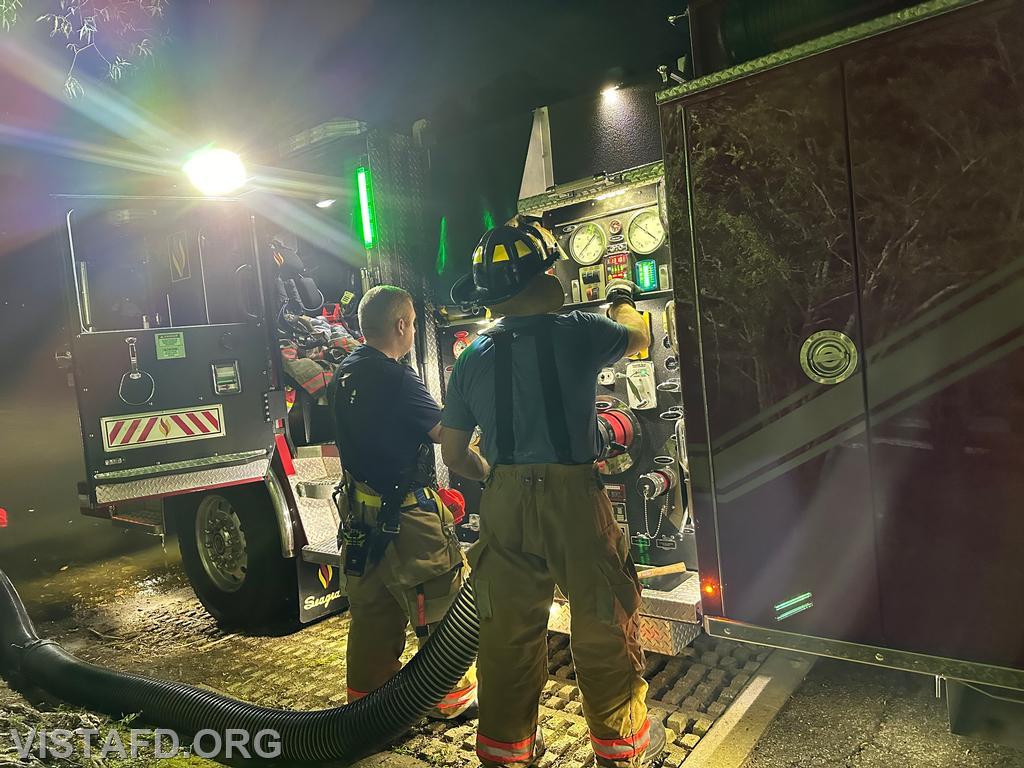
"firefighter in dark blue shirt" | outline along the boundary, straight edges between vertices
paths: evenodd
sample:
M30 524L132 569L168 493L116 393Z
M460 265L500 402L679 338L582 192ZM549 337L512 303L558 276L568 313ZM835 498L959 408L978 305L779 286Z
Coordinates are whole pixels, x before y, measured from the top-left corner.
M345 477L338 503L343 517L340 537L351 619L347 651L348 697L352 702L382 685L400 669L407 627L411 620L421 645L446 612L466 579L466 563L454 531L455 519L439 495L434 480L434 444L439 441L441 411L414 370L400 362L413 348L416 314L410 295L400 288L383 285L368 290L359 304L358 317L366 342L343 361L336 374L332 392L339 450ZM472 669L432 712L433 717L447 719L461 715L476 702L475 673Z

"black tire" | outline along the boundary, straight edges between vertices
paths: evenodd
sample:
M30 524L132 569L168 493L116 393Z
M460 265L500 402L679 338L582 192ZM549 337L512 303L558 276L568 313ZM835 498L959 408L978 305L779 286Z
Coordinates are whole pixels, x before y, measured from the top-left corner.
M296 561L282 557L279 528L269 494L263 484L252 484L167 499L175 520L183 565L198 599L221 626L233 629L250 629L295 622L299 616Z

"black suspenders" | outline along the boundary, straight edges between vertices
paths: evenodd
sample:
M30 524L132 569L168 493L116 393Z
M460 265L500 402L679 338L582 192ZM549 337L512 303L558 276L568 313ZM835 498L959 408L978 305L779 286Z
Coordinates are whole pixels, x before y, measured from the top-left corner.
M559 462L565 464L573 464L570 438L567 425L564 402L552 340L556 317L552 316L542 316L534 319L531 325L514 329L500 327L485 333L493 340L495 355L494 374L495 378L496 440L499 464L514 464L515 446L513 392L512 348L516 336L532 336L540 378L545 419L549 438Z

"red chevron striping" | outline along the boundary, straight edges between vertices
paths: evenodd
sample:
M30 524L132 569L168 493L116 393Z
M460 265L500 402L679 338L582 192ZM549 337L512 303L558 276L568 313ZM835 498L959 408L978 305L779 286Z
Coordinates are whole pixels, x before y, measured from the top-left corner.
M194 412L188 412L186 415L204 435L205 434L210 432L210 428L205 425L198 417Z
M121 420L116 422L113 427L109 434L108 441L110 445L114 445L117 436L124 425L125 421Z
M213 428L219 431L220 427L219 420L217 419L216 412L212 411L204 411L203 415L211 424Z
M119 444L124 445L129 444L141 421L140 419L133 419L127 431Z
M180 415L176 414L169 415L170 417L175 423L186 435L190 436L195 435L191 428L181 419Z
M137 443L144 443L155 426L158 420L157 417L151 417L144 428L137 441Z

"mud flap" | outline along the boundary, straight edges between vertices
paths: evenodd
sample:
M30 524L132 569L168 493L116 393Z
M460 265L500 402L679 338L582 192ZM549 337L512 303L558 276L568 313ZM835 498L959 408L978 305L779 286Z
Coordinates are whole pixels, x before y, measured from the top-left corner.
M342 576L337 565L310 563L297 558L299 599L299 618L302 623L308 623L348 608L348 601L343 587Z

